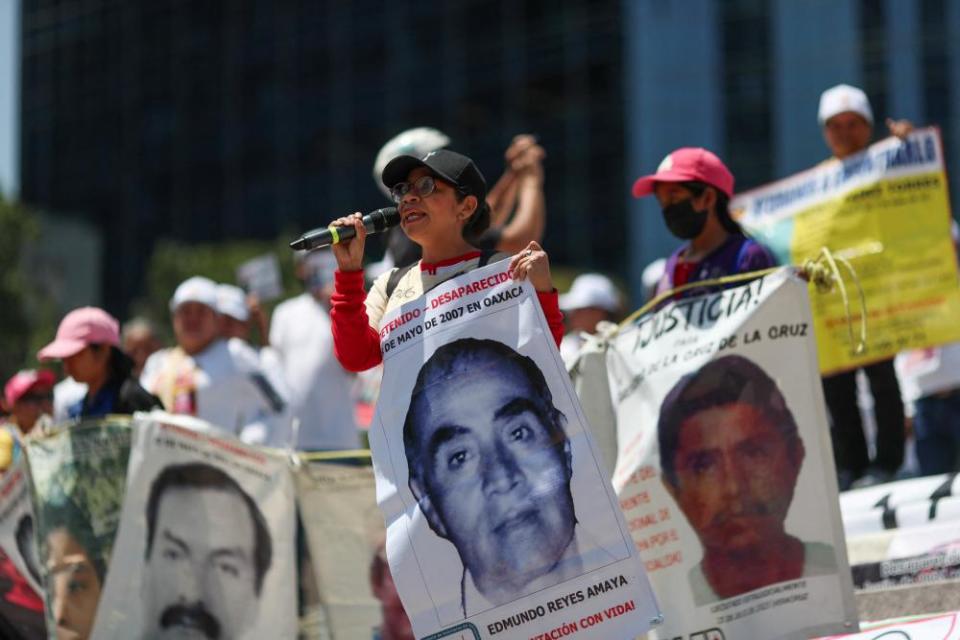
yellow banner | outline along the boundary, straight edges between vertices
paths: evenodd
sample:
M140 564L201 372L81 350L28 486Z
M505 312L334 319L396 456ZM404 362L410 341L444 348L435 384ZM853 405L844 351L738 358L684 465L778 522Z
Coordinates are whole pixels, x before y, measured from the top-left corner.
M734 214L752 235L769 246L783 263L799 264L818 255L823 246L848 259L856 272L866 297L868 337L865 351L858 354L850 340L847 312L840 294L811 295L821 373L829 374L888 358L905 349L924 348L960 340L960 291L955 250L950 235L950 206L939 131L929 127L915 132L904 141L891 137L848 159L827 161L810 170L737 196L731 204ZM858 328L862 310L854 283L847 278L852 323Z

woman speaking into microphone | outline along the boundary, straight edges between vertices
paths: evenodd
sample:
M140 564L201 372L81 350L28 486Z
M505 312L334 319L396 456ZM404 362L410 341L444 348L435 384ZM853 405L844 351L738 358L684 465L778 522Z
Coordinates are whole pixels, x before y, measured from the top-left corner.
M366 293L364 289L363 258L366 232L359 213L334 220L333 226L354 226L355 238L332 246L338 265L335 277L335 291L331 298L331 316L335 355L345 369L359 373L382 362L379 334L380 322L385 313L420 296L446 280L506 257L502 254L484 253L468 243L465 237L477 237L489 225L490 211L486 201L486 182L471 159L450 150L438 150L420 158L408 155L395 158L383 169L381 178L397 205L403 232L422 249L422 260L405 268L394 269L380 276ZM529 279L534 287L556 343L560 344L563 328L557 293L553 286L547 253L535 242L530 242L526 249L511 257L509 271L515 280Z

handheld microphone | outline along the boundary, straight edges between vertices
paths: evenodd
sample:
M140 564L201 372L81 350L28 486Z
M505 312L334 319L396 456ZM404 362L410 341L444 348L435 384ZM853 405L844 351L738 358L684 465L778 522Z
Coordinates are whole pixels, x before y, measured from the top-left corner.
M288 244L293 250L309 250L328 246L339 243L354 237L356 233L354 226L330 226L313 229L305 233L298 239ZM400 223L400 216L396 207L386 207L367 213L362 219L363 224L369 234L379 233Z

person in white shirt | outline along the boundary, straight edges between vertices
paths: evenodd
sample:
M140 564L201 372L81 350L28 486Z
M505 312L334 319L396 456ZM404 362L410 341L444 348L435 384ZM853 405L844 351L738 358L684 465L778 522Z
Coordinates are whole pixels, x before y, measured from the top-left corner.
M237 338L251 346L258 354L262 368L272 386L285 398L290 399L289 388L286 383L279 354L269 343L269 334L267 317L264 313L256 296L248 295L239 286L228 284L217 284L217 311L220 317L220 336L225 339ZM255 325L262 345L258 349L251 340L251 332ZM285 446L290 443L277 443Z
M177 346L154 353L146 362L141 379L142 386L158 396L167 410L173 413L194 415L220 428L237 435L246 442L282 447L288 442L290 425L286 398L269 380L261 365L258 355L248 344L236 338L224 339L220 338L220 322L217 310L217 285L209 279L197 276L184 281L176 290L170 304Z
M54 407L53 420L55 424L69 420L69 409L83 399L87 393L87 385L79 382L68 376L57 383L54 387L54 398L53 403Z
M273 314L269 338L271 346L279 356L284 378L290 390L291 412L299 425L295 446L301 450L339 450L357 448L359 441L354 415L353 390L355 376L344 369L334 356L329 314L329 302L333 287L333 275L337 263L330 252L316 252L308 254L297 254L296 274L305 284L307 291L278 305Z
M559 306L564 315L568 331L564 336L560 346L561 357L569 365L577 355L585 340L583 333L592 334L597 331L597 325L602 321L612 322L620 311L620 297L612 281L605 276L595 273L584 273L575 278L568 292L559 296Z

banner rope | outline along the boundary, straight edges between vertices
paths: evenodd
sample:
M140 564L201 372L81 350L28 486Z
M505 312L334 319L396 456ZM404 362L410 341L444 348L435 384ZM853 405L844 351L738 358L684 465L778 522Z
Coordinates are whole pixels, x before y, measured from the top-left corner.
M827 248L823 247L818 258L806 260L801 268L801 272L807 276L814 284L820 293L827 293L832 292L834 283L838 287L842 298L847 319L847 325L850 344L854 344L853 320L850 308L849 298L843 278L838 267L838 263L843 265L848 271L858 291L861 309L860 320L860 339L857 343L854 352L858 355L862 354L866 348L867 332L866 318L867 314L865 295L857 273L846 257L835 255Z
M861 309L860 320L860 338L855 347L855 352L858 356L865 350L867 337L867 327L866 320L867 312L865 294L855 269L845 257L833 254L827 247L823 247L816 258L806 260L801 267L794 266L800 276L814 284L820 293L831 293L836 284L843 301L847 322L848 332L851 344L855 343L853 323L848 293L838 263L846 268L858 291ZM630 325L665 301L680 293L694 289L725 285L752 280L774 273L783 267L770 268L690 283L671 289L656 296L624 319L608 337L615 335L623 328Z

